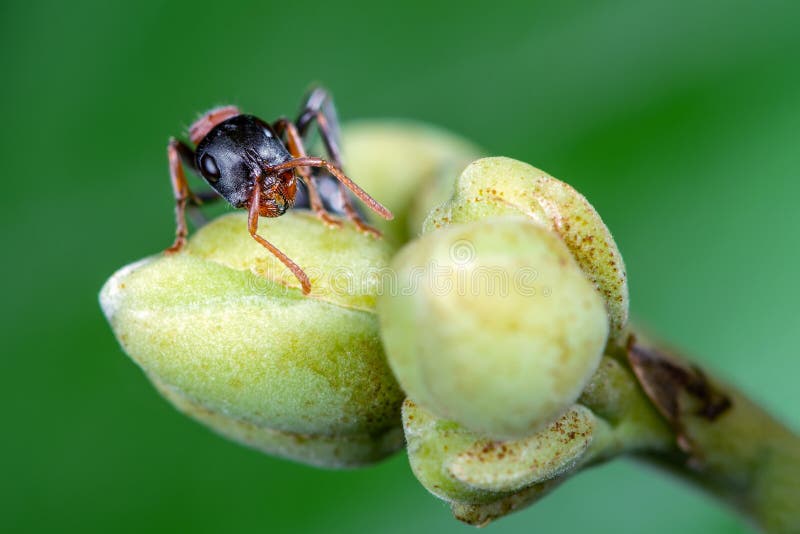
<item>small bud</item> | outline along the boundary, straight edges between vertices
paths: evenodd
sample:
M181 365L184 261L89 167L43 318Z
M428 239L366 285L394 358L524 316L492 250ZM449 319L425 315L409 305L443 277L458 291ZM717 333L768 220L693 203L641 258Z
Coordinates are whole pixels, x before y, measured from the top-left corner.
M512 217L494 217L467 224L454 224L427 234L405 246L393 259L391 266L400 284L380 296L378 304L382 336L391 366L408 397L443 419L455 421L470 430L494 438L517 438L527 436L551 422L575 402L600 361L608 333L608 320L603 301L558 235L519 214Z
M328 229L309 213L290 212L280 218L262 222L261 233L304 268L312 281L312 294L303 297L296 279L279 261L249 236L244 212L223 216L197 231L182 254L154 256L121 269L104 285L100 297L102 307L121 345L159 389L179 409L226 436L267 452L324 467L351 467L374 462L402 447L399 410L403 395L389 369L381 347L374 305L380 279L374 273L387 264L390 252L387 243L359 233L349 224L341 229Z
M416 477L433 494L450 503L476 507L488 505L532 486L555 478L575 467L591 445L596 425L601 424L589 410L579 405L574 405L561 417L537 433L519 440L492 440L470 432L458 424L439 419L412 401L406 400L403 406L403 420L410 463Z
M431 212L424 224L424 231L428 232L449 224L474 221L497 215L524 215L556 233L567 246L579 265L604 297L609 315L612 339L618 337L627 323L629 300L625 267L620 253L610 232L589 202L572 187L525 163L504 157L478 159L465 169L458 181L452 198Z
M563 415L530 436L513 440L490 439L483 435L471 432L457 423L441 419L413 401L406 400L403 406L403 421L410 464L418 480L436 496L448 502L455 517L469 524L481 526L534 503L584 468L626 453L663 451L672 454L675 449L674 436L668 424L656 410L636 382L632 372L612 356L605 355L578 402L567 409Z
M467 165L482 155L481 151L473 144L449 132L426 124L409 121L368 120L349 124L344 128L344 157L346 170L366 191L383 202L395 214L395 219L389 222L375 218L374 223L390 242L401 245L411 237L419 234L424 220L430 210L448 199L452 192L452 184Z

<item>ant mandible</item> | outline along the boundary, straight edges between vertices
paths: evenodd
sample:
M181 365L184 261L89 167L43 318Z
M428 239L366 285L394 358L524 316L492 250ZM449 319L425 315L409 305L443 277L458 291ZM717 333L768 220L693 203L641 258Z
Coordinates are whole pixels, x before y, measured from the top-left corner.
M280 260L300 282L304 294L308 294L312 286L304 271L285 254L257 233L259 217L279 217L294 205L298 190L295 170L306 187L310 207L323 222L336 228L342 224L328 213L318 191L318 178L309 168L324 168L337 180L341 209L360 231L379 237L380 233L365 223L352 203L344 185L377 214L390 221L393 214L347 177L341 169L336 116L330 96L324 89L316 88L309 93L295 122L281 117L271 125L254 116L242 114L236 106L228 106L212 109L192 124L188 134L196 149L173 137L168 142L168 155L171 179L176 205L176 238L168 253L179 252L185 244L188 231L185 218L187 206L196 207L208 201L224 198L235 208L248 209L248 229L251 236ZM320 136L331 161L306 155L303 138L312 122L316 121ZM183 169L184 164L205 180L215 191L196 194L190 190Z

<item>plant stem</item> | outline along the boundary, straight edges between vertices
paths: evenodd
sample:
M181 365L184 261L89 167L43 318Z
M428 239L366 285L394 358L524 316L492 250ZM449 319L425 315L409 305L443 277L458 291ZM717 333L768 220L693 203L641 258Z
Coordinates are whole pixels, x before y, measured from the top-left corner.
M668 351L636 341L633 336L627 347L627 359L642 388L673 431L676 448L670 451L647 451L640 456L678 474L724 500L759 528L769 532L800 532L800 437L767 413L738 390L712 377Z

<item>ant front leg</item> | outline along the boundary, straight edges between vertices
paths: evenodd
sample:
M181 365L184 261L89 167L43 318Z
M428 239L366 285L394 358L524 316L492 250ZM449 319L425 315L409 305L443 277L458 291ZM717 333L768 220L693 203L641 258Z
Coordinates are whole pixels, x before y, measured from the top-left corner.
M185 143L170 137L168 144L168 155L170 174L174 197L176 202L175 212L176 220L176 237L174 242L165 252L172 253L180 251L185 244L188 233L186 222L186 211L188 206L192 220L200 225L205 221L198 208L203 203L219 199L219 195L212 191L195 194L190 190L184 171L183 165L187 166L196 174L201 175L195 165L195 155L193 150ZM192 124L189 130L190 140L195 144L199 143L216 125L223 121L241 114L236 106L225 106L208 111Z
M310 206L313 211L324 223L330 227L341 227L342 223L338 220L334 218L326 211L319 194L317 181L307 167L297 167L297 171L301 176L308 190L309 200ZM306 154L303 141L294 124L284 118L280 118L272 126L280 136L285 132L289 151L294 158L305 157Z
M182 160L194 166L194 151L186 144L174 138L170 138L167 149L171 182L175 203L176 233L174 242L165 252L174 253L180 251L185 244L188 233L186 222L186 210L187 204L194 196L189 187L184 171Z
M309 94L296 122L296 129L301 135L305 136L312 121L316 120L321 139L331 160L333 166L341 170L342 166L339 144L340 132L338 120L332 98L324 88L315 88ZM381 235L379 231L366 223L353 204L351 199L346 190L343 181L339 179L338 184L339 193L343 209L348 219L355 223L359 230L377 237Z
M305 272L293 261L284 253L261 236L257 234L259 217L261 194L261 183L256 183L253 188L253 191L248 210L248 231L253 238L275 256L291 271L301 284L303 294L309 294L311 289L311 284Z
M184 170L184 166L188 167L199 176L199 172L195 166L195 153L187 144L172 137L168 143L168 156L171 182L175 201L176 234L175 241L165 252L172 253L180 251L185 244L188 233L188 228L186 224L186 212L188 207L190 217L197 227L207 222L198 207L209 202L218 200L222 198L214 191L205 191L195 194L189 187Z

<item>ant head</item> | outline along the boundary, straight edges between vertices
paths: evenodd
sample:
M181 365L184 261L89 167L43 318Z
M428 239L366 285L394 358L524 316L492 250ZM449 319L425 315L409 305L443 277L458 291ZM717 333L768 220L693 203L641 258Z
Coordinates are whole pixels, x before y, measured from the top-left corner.
M262 214L266 216L280 216L293 204L296 186L293 172L284 172L278 175L265 174L264 169L290 160L291 156L272 128L262 120L249 115L238 115L216 125L199 143L196 150L196 166L205 180L235 208L247 206L252 194L252 189L256 183L262 182Z

